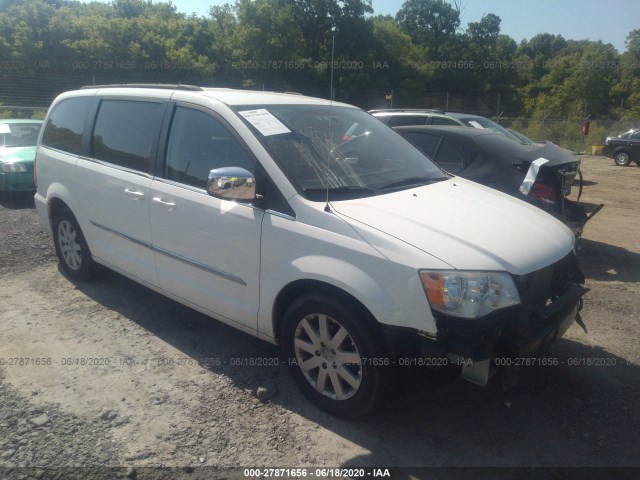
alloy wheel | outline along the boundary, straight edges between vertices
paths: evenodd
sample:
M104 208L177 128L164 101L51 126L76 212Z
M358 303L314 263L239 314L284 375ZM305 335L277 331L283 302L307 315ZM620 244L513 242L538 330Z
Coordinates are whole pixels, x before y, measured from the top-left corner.
M345 400L350 398L359 390L362 380L362 360L356 344L353 338L346 328L336 320L325 314L311 314L304 317L297 326L294 337L294 349L296 360L300 369L309 383L314 387L317 392L333 400Z
M68 219L63 219L58 226L58 243L62 257L69 268L73 270L79 270L82 263L82 247L78 240L78 233L72 223Z
M620 152L622 153L618 153L615 157L615 163L620 166L625 166L629 164L630 163L630 159L629 155L625 152Z

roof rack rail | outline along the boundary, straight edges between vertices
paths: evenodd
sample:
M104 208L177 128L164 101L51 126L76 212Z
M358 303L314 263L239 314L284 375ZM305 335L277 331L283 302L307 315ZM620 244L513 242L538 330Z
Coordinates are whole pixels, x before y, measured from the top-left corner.
M442 109L426 108L422 108L406 109L400 108L398 109L377 109L368 111L371 113L376 112L422 112L439 113L443 114L447 112Z
M147 88L179 90L194 91L201 91L204 89L198 86L183 84L160 84L138 83L132 83L128 84L116 84L94 85L87 85L80 88L83 89L106 88Z

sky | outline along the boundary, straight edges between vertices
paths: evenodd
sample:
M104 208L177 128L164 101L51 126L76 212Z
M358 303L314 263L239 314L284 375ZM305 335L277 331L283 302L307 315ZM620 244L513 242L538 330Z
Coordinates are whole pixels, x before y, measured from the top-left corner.
M494 13L501 18L501 33L508 35L518 42L524 39L529 39L540 33L560 34L567 40L601 40L605 43L610 43L621 53L625 51L625 40L629 32L635 29L640 29L640 0L549 0L462 0L461 28L466 28L467 23L479 21L485 13ZM233 4L235 0L171 0L180 12L208 16L210 5ZM404 0L372 0L374 14L395 15L402 5Z

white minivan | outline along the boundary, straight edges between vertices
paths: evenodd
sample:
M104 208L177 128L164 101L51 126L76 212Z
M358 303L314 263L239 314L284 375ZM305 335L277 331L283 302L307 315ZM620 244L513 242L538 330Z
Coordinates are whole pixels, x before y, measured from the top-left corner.
M301 95L205 88L181 85L112 85L86 88L61 94L50 107L39 141L36 159L36 207L42 222L51 231L63 271L72 279L85 280L99 263L203 313L282 347L283 357L302 392L319 407L339 416L356 417L371 413L387 392L398 365L452 366L466 379L485 385L494 367L510 363L496 359L538 356L568 329L578 315L586 288L574 254L574 236L563 224L535 207L496 191L445 173L397 133L357 107ZM345 136L356 123L359 134Z

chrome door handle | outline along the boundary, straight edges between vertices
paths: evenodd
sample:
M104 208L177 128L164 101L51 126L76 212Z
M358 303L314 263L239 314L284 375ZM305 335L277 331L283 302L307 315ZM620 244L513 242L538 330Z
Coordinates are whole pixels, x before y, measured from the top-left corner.
M145 198L145 194L142 192L128 188L123 191L129 195L133 196L135 200L141 200Z
M172 202L168 202L163 200L159 197L155 197L151 200L155 203L166 207L170 210L172 210L176 208L176 204Z

